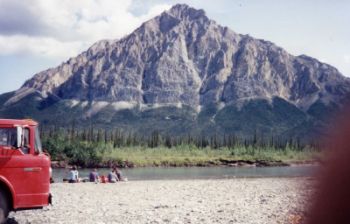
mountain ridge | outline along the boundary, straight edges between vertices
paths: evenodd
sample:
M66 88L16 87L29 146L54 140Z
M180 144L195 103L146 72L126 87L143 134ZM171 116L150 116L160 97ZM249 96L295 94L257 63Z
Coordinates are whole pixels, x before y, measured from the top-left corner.
M144 110L171 107L179 109L188 107L200 116L201 111L215 104L216 112L215 117L223 109L232 105L240 111L253 101L263 100L268 105L273 106L276 99L281 99L289 103L284 105L294 112L294 106L306 115L302 120L313 119L318 112L308 113L309 110L320 104L326 107L341 107L350 91L350 81L340 73L336 68L305 55L294 56L272 42L253 38L248 35L238 34L226 27L221 26L206 16L204 11L195 9L186 5L178 4L154 18L145 22L132 33L118 40L106 40L98 41L87 50L56 67L41 72L25 82L23 86L7 99L0 111L0 115L14 107L22 100L32 95L39 102L41 111L59 102L68 104L66 111L80 104L84 113L74 119L84 120L92 118L99 113L111 108L111 114L116 114L120 111L138 109L142 115ZM211 128L218 129L215 125L209 124ZM232 108L232 113L239 113Z

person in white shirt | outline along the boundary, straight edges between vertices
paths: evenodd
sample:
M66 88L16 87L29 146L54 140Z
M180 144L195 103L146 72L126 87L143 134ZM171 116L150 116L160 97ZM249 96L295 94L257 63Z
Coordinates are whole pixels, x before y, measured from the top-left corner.
M69 174L69 183L75 183L79 182L79 173L76 166L73 166L70 171Z

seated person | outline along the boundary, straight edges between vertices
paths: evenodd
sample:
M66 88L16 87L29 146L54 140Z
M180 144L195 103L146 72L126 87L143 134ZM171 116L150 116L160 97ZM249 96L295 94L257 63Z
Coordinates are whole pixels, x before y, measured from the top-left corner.
M111 183L116 183L118 180L119 182L119 180L115 172L115 169L114 169L110 171L108 175L108 181Z
M123 179L122 174L121 170L120 170L116 168L115 167L115 172L119 181L123 181L124 177Z
M79 182L79 176L78 171L76 166L73 166L70 171L69 174L69 183L75 183Z
M97 182L95 183L99 182L99 175L97 171L97 169L95 169L91 172L90 173L89 178L90 182Z

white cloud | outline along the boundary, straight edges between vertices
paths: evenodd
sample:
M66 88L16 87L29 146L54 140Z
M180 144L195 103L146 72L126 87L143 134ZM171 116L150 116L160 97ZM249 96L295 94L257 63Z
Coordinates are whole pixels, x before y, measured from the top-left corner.
M344 62L347 64L350 64L350 55L344 55L343 58L344 58Z
M22 35L15 35L11 36L0 36L0 55L22 54L26 54L26 55L30 54L47 57L57 57L61 58L64 57L78 54L80 50L83 46L82 42L76 41L72 41L66 42L60 41L51 37L33 37Z
M2 6L6 7L8 5L13 10L19 4L22 11L31 11L19 21L17 17L15 23L19 26L8 29L12 21L5 22L2 28L0 23L0 55L22 54L44 55L50 57L71 57L86 49L95 42L102 39L117 39L131 32L139 26L142 22L159 14L171 6L163 4L153 6L145 15L136 16L128 11L133 1L129 0L49 0L36 0L26 1L24 5L23 0L0 0L0 2L9 3ZM31 30L23 30L23 24L27 21L37 21L41 21ZM32 11L35 7L35 12Z

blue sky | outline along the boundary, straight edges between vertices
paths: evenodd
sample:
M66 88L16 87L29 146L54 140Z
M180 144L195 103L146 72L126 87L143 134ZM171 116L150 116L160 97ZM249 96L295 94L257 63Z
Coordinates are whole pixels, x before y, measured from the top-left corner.
M350 0L292 0L192 0L177 1L173 0L94 0L0 0L0 76L1 80L0 93L16 90L28 79L38 72L53 67L85 50L93 43L101 39L116 39L128 34L142 23L177 3L185 3L196 8L203 8L209 17L239 33L248 34L254 37L271 41L284 48L293 55L306 54L337 67L345 76L350 76Z

